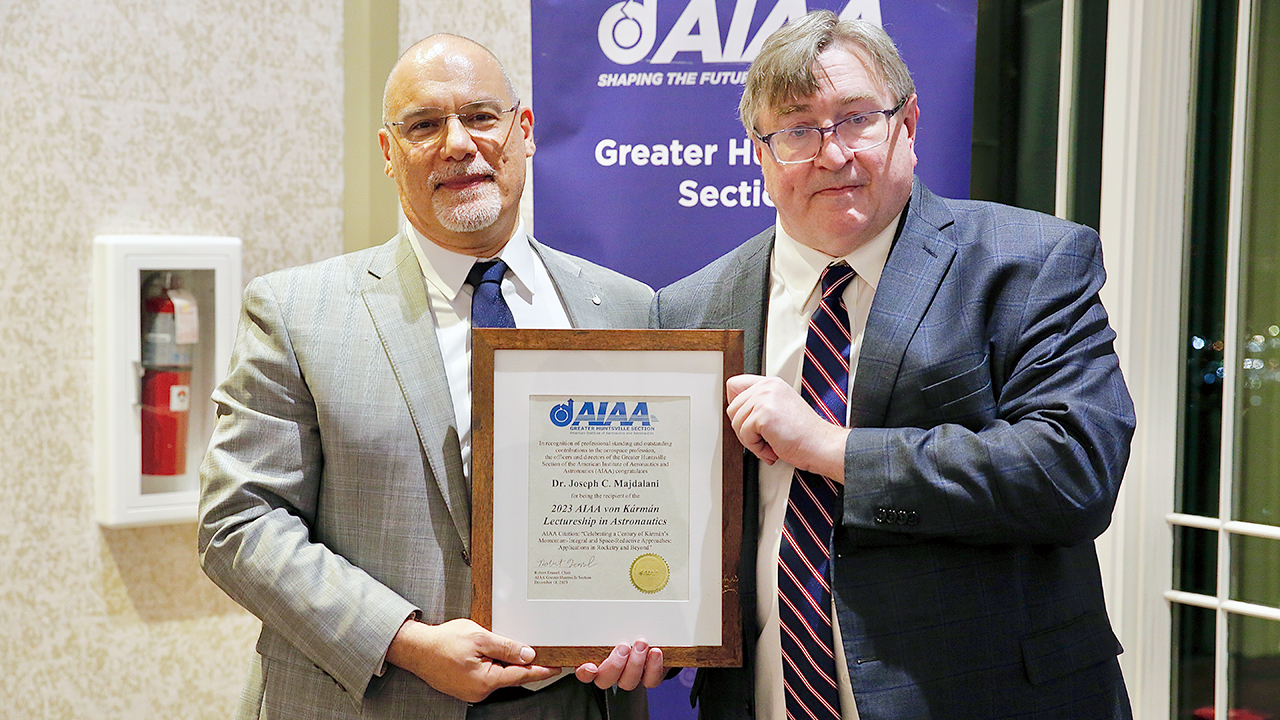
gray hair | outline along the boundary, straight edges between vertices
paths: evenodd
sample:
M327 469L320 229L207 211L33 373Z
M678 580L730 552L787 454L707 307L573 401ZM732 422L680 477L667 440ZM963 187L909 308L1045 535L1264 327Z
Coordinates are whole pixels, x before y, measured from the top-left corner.
M891 93L896 104L915 92L914 82L892 39L878 25L859 19L841 19L829 10L816 10L785 25L770 35L749 68L739 108L740 118L749 135L753 133L756 116L762 110L810 96L818 91L819 85L812 66L823 52L833 46L859 52L870 64L870 69Z

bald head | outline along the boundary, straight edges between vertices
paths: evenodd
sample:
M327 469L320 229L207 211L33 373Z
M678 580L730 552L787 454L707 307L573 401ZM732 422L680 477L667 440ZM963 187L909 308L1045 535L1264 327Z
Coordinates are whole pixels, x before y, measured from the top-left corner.
M384 86L383 105L384 121L393 118L392 111L396 109L388 106L394 85L412 80L419 75L415 71L435 64L454 67L466 73L465 65L471 65L473 69L495 72L499 75L506 90L507 97L502 99L513 102L516 96L510 77L495 55L486 47L468 38L447 33L438 33L427 37L414 44L401 55L393 67Z

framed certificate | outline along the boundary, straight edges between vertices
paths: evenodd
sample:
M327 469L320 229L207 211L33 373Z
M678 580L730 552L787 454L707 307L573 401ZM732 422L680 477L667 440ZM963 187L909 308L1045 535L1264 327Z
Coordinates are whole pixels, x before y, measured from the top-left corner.
M663 650L667 666L738 666L742 664L741 623L737 579L742 517L742 449L726 415L725 380L742 371L742 336L738 330L558 330L474 329L472 337L472 620L499 634L533 646L540 665L565 666L602 661L617 643L641 639Z

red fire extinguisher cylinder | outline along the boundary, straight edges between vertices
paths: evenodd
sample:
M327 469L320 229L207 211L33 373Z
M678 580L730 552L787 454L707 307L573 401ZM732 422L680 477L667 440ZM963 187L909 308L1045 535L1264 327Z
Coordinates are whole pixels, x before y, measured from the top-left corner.
M142 473L149 475L181 475L186 473L187 440L189 417L190 371L150 369L144 369L142 388Z
M181 475L186 473L191 377L191 344L178 344L175 304L167 292L173 280L168 276L160 293L145 297L143 311L141 414L141 472L145 475Z

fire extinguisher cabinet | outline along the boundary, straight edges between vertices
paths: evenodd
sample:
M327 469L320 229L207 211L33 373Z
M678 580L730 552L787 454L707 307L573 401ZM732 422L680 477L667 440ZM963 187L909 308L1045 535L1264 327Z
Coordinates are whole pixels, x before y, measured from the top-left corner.
M108 235L94 238L94 448L96 516L102 526L119 528L195 521L199 494L198 470L213 430L214 409L209 397L228 367L239 311L241 291L241 241L233 237Z

